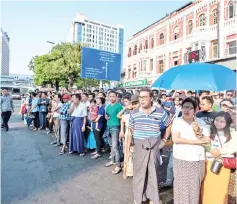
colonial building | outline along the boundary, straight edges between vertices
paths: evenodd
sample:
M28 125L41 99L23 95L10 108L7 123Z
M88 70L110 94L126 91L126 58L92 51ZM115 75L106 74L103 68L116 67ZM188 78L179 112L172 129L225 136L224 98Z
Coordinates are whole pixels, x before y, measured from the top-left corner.
M162 73L170 68L178 65L190 63L198 61L203 62L214 61L220 59L236 56L236 21L236 2L233 0L197 0L187 4L133 35L132 38L127 41L126 48L127 55L125 61L125 66L126 72L125 77L125 81L128 82L147 79L148 83L149 84L153 83Z

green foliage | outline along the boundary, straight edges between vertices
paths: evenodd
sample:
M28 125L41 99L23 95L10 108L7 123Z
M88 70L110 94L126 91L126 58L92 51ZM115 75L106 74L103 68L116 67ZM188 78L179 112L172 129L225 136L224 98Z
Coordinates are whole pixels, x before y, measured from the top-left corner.
M70 44L72 43L60 43L53 47L50 53L45 54L40 56L36 56L31 59L28 68L34 72L34 81L36 85L53 84L58 89L60 85L69 89L73 86L74 83L78 83L83 80L80 77L81 50L82 45L78 43Z

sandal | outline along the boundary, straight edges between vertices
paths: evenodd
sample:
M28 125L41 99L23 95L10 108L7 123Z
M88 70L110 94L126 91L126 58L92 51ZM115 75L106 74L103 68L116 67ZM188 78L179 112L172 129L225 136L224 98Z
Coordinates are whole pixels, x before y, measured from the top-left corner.
M115 175L121 172L122 168L121 170L121 167L116 167L112 172L113 175Z
M97 159L102 156L98 154L96 154L92 157L90 158L93 159Z
M65 151L63 151L58 154L61 155L65 154Z
M115 163L111 161L105 164L106 167L111 167L109 166L115 165Z
M91 155L96 155L97 154L96 150L95 152L92 152Z
M80 155L81 157L86 155L84 154L86 153L81 153Z

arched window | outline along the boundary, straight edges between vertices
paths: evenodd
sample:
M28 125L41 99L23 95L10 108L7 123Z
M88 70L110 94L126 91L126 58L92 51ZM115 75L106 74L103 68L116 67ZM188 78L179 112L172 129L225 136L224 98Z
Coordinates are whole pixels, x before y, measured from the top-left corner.
M131 56L132 49L130 47L128 50L128 57L132 57Z
M145 49L148 49L148 40L145 40L145 47L144 45Z
M155 48L154 47L154 38L151 38L151 49Z
M164 61L163 60L159 60L159 73L163 73L164 71Z
M217 24L218 19L217 10L218 9L214 9L212 14L213 20L213 24Z
M228 7L228 16L230 19L236 16L236 2L234 1L235 2L231 1L230 0Z
M135 55L137 54L137 45L134 46L133 55Z
M160 45L164 44L164 33L161 33L160 36Z
M174 29L174 40L178 39L179 35L179 29L180 31L179 26L176 26Z
M191 19L188 23L188 34L191 34L192 33L193 25L192 21Z
M199 26L206 26L206 18L205 14L201 14L199 17Z
M140 53L142 49L142 43L140 43L139 52Z

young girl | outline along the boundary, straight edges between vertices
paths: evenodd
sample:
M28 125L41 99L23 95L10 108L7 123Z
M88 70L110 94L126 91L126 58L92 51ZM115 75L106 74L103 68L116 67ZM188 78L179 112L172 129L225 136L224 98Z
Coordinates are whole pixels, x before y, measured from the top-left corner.
M87 126L89 130L89 134L88 136L87 143L86 147L89 149L95 149L96 147L96 142L94 133L92 127L92 123L98 116L98 109L99 109L97 105L96 104L96 100L94 99L93 98L90 102L89 110L90 116L89 126ZM96 130L99 131L98 128L98 122L96 122L95 127ZM92 153L92 155L96 154L96 151Z
M230 114L222 111L217 113L214 119L213 123L211 127L211 143L208 149L206 154L207 158L206 167L206 173L203 184L202 193L202 204L228 204L228 187L230 180L230 169L228 169L223 166L219 174L215 174L210 170L213 161L216 158L234 157L233 153L236 153L236 134L232 131L230 127L232 120Z
M91 122L95 121L98 116L98 112L99 108L96 104L96 100L94 99L93 98L90 102L89 110L90 112L90 118ZM95 127L96 130L100 131L98 128L98 122L96 122Z

